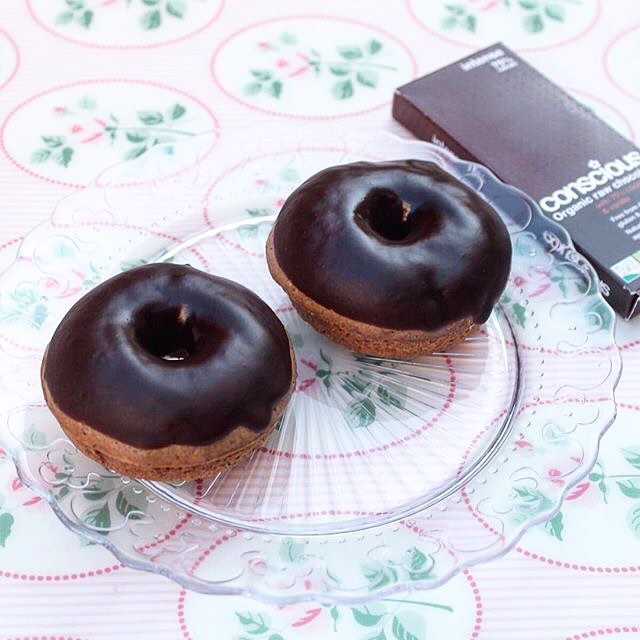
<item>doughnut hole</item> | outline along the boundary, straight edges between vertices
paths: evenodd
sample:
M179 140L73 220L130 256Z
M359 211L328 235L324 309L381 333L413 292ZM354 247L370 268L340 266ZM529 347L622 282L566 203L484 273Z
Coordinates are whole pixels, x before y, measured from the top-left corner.
M354 210L354 217L356 222L365 232L373 234L389 242L406 244L432 236L442 227L442 216L439 208L435 202L424 202L414 209L392 189L375 187L371 189Z
M134 337L137 343L149 354L168 361L179 361L188 359L195 352L201 337L197 324L189 314L187 307L183 305L175 307L164 307L160 305L151 305L139 310L134 319Z

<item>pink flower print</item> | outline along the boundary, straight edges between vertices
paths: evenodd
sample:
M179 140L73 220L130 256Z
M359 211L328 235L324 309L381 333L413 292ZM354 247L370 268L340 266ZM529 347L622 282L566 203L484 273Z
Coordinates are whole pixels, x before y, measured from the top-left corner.
M551 281L548 273L540 271L529 275L529 277L525 277L521 275L517 275L512 278L513 285L519 289L523 289L523 295L527 298L533 298L544 294L551 286Z
M81 122L74 122L70 127L69 131L80 144L87 144L97 141L105 135L106 122L100 118L91 118Z
M26 494L27 491L24 487L19 478L15 477L11 483L11 488L13 492L22 492ZM22 506L31 506L36 504L40 502L41 498L32 494L33 493L29 492L30 497L26 497L22 503L21 502Z
M45 278L44 278L39 281L39 286L46 289L51 289L55 288L60 285L59 284L57 280L53 278L49 277Z
M517 449L517 453L523 457L527 457L534 454L534 447L529 441L525 439L523 434L519 434L518 439L513 443Z
M307 610L303 616L296 621L291 624L291 627L302 627L307 625L317 618L322 612L322 607L315 607Z
M306 391L308 389L316 382L317 378L308 378L303 380L299 383L297 387L297 391L302 392Z
M560 486L564 486L565 482L562 478L562 472L558 469L553 468L548 471L548 478L551 482Z
M284 623L291 629L299 629L304 628L305 632L311 637L319 637L331 630L332 624L329 609L316 604L308 602L285 606L282 611L280 616Z
M53 112L57 117L64 116L67 112L67 108L63 106L57 106L53 108Z
M573 490L567 495L566 500L569 501L577 500L584 496L587 493L591 486L590 482L584 482L575 486Z
M481 12L489 11L495 8L500 4L500 0L471 0L471 2L475 4L477 9Z

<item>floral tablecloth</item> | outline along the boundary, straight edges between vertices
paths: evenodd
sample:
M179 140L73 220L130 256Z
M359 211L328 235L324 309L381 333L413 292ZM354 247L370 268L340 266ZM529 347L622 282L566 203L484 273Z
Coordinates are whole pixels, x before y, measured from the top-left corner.
M89 182L106 166L142 155L157 142L181 141L207 129L247 127L273 119L295 126L330 120L348 127L375 125L392 128L389 105L394 86L502 39L630 139L640 130L640 4L635 0L329 0L270 0L3 0L0 11L0 269L11 264L23 235L50 215L56 202ZM502 559L471 569L439 589L389 598L363 606L331 606L317 602L273 608L248 599L213 597L186 592L166 579L124 568L105 550L69 533L41 500L22 487L4 453L0 462L0 639L35 638L193 640L236 638L290 640L294 638L433 639L577 639L609 635L623 639L640 638L640 398L640 321L618 324L617 337L623 353L624 370L618 391L619 417L604 439L598 463L588 478L572 491L559 515L526 535L517 548ZM37 317L44 309L17 296L15 304Z

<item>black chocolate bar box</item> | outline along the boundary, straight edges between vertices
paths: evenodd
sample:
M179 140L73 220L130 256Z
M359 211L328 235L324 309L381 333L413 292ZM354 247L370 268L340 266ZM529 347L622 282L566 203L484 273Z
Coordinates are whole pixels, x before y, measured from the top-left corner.
M599 275L604 296L620 315L629 319L640 311L640 150L502 44L497 44L397 89L393 104L393 116L417 136L448 148L462 158L484 164L505 182L521 189L534 199L545 214L566 228L578 249L590 260Z

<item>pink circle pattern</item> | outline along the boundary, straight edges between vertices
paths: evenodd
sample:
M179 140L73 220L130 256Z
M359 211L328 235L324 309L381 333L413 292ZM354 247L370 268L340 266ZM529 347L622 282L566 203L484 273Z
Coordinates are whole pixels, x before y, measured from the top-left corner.
M548 46L516 48L518 51L529 52L545 51L570 44L580 39L592 31L600 19L602 12L602 0L597 0L596 11L594 17L587 27L580 33L572 37ZM407 10L414 22L432 35L450 44L464 47L471 50L478 48L474 45L470 45L462 41L453 39L430 27L419 18L412 6L416 0L405 0Z
M225 87L218 78L215 69L217 57L225 46L236 37L257 27L273 23L287 20L304 19L331 20L339 22L346 22L370 29L371 31L380 33L403 49L411 61L412 69L412 78L416 76L418 67L416 58L411 50L396 36L381 28L353 18L349 18L319 14L303 14L299 15L290 15L271 18L245 26L234 32L222 41L211 58L210 67L211 74L216 85L227 97L241 104L245 107L265 113L271 116L284 117L296 119L316 121L329 120L334 120L339 118L360 116L380 109L389 104L389 100L375 106L353 112L330 116L300 115L288 114L274 110L267 109L241 99Z
M121 83L142 86L148 86L166 90L185 97L202 108L213 123L213 128L217 129L219 125L217 118L206 103L200 99L181 89L160 83L144 80L137 80L126 78L103 78L105 79L78 81L49 88L32 96L20 103L11 110L0 128L0 148L12 164L22 171L33 177L48 183L76 189L83 188L84 184L63 181L50 178L34 171L15 158L8 149L5 142L5 132L12 119L20 110L41 98L61 90L88 85L115 83Z
M4 30L0 28L0 35L4 36L11 46L15 54L15 63L14 67L7 78L4 82L0 84L0 90L4 88L8 84L12 81L16 74L20 65L20 52L18 47L16 43L12 37Z
M113 49L126 50L149 49L179 43L199 34L209 28L212 24L218 20L224 9L226 0L220 0L220 5L218 10L215 15L204 24L193 31L176 38L150 44L122 45L117 45L95 44L73 38L52 29L38 18L32 6L32 0L27 0L27 5L30 16L33 20L37 24L48 33L53 36L74 44L99 49Z
M609 58L611 50L617 43L630 34L636 31L640 32L640 25L635 25L618 34L609 44L606 48L603 54L603 64L605 72L610 82L623 93L632 99L640 101L640 95L630 91L619 83L614 76L612 72Z

